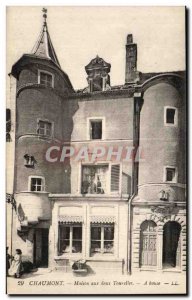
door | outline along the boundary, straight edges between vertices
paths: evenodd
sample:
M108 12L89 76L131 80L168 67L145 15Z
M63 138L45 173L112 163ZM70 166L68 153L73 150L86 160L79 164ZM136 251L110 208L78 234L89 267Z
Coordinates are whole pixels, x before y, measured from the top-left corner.
M163 264L164 268L171 268L180 267L181 249L180 237L181 227L178 223L174 221L169 221L171 222L167 222L164 226L163 239Z
M140 245L140 266L149 266L153 267L157 265L157 261L156 238L157 235L156 232L157 225L152 221L144 221L141 226Z
M34 264L38 267L48 267L48 239L49 229L45 228L37 228L39 229L35 229L34 236Z

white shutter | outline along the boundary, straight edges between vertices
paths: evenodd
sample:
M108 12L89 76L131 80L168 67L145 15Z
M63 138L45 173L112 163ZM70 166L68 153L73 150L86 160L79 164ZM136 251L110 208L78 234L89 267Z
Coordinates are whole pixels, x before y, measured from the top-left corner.
M120 182L120 164L112 164L111 167L111 192L119 192Z

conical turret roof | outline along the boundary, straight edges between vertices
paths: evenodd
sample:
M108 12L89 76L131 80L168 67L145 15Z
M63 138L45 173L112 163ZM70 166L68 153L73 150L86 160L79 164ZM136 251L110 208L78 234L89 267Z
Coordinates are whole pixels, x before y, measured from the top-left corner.
M38 38L31 52L31 54L33 54L37 56L50 59L60 67L60 63L59 62L50 37L48 30L47 21L46 23L47 13L46 15L47 10L45 8L43 11L44 13L43 18L44 16L44 20L43 24L42 29Z

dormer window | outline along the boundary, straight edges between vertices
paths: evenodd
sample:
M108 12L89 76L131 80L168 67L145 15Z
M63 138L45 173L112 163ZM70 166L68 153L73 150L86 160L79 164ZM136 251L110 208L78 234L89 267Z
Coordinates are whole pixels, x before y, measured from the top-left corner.
M38 84L39 84L43 85L47 87L52 87L53 89L54 85L54 75L52 73L42 70L44 71L38 70Z
M88 87L87 91L90 92L95 92L109 90L110 88L110 78L109 74L111 66L111 65L98 56L95 56L97 57L91 60L91 61L85 68L86 71L88 76L87 78L89 86Z

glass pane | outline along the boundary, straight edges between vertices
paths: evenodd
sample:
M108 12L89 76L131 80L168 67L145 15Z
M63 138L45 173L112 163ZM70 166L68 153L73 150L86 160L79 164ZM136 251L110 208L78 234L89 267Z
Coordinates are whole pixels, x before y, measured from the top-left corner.
M166 119L167 123L172 124L174 124L175 114L175 109L167 109L167 116L166 114L167 120Z
M82 251L82 241L73 241L72 244L72 253L81 253Z
M37 178L36 180L36 184L41 185L42 181L42 179L41 178Z
M168 170L167 168L167 175L166 180L168 181L172 181L174 179L175 173L175 169L173 169L169 168Z
M114 226L110 226L108 227L104 227L104 240L113 240L114 238Z
M41 186L36 186L36 191L41 191L42 190Z
M31 183L31 191L36 191L36 186Z
M60 240L60 252L63 253L70 253L70 245L69 247L70 243L69 240Z
M104 244L104 253L113 253L114 251L114 245L113 241L105 241Z
M90 138L95 139L101 139L102 137L102 121L92 121L91 124L92 133L92 137Z
M40 81L41 83L46 80L46 74L45 73L41 73L40 76Z
M60 239L69 239L70 235L70 227L66 226L60 226Z
M99 241L92 241L91 244L91 253L101 253L101 242Z
M101 238L101 227L91 227L91 240L100 240Z
M151 251L155 251L156 249L156 236L151 235L150 237L149 235L149 250Z
M99 194L104 194L106 191L106 182L108 167L107 165L103 166L83 166L82 171L82 193Z
M73 240L76 239L80 239L81 241L82 237L82 227L73 227Z

